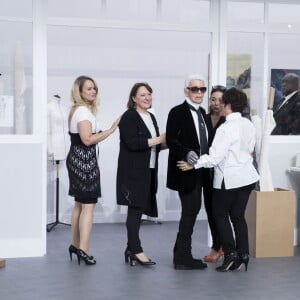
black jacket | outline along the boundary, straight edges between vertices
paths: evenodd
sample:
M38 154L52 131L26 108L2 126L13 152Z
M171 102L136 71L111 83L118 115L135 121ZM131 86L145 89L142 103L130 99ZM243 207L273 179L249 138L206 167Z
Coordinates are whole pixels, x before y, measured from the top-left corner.
M273 116L276 123L276 127L273 130L271 134L274 135L299 135L300 133L300 96L298 91L296 94L295 94L278 110L275 109Z
M186 156L189 151L194 150L199 156L200 152L200 146L196 130L191 112L186 101L181 104L171 109L168 116L166 134L166 140L169 150L167 181L167 187L180 192L185 193L192 191L195 186L197 180L201 181L203 185L209 184L209 169L199 168L201 169L194 169L184 172L179 169L176 165L178 160L186 160ZM205 110L201 107L201 112L207 126L207 118ZM210 140L210 135L211 133L208 126L208 140Z
M148 146L148 139L151 138L151 134L141 117L135 109L128 109L122 116L119 124L120 138L120 149L118 161L117 178L117 203L120 205L129 205L139 207L145 209L152 207L152 211L147 211L144 213L153 216L157 216L157 208L155 194L157 190L157 174L159 146L156 147L155 183L151 187L151 170L149 167L151 151L151 147ZM154 115L150 113L156 131L157 137L159 134L159 129ZM149 205L149 201L155 202ZM153 196L151 200L150 194Z

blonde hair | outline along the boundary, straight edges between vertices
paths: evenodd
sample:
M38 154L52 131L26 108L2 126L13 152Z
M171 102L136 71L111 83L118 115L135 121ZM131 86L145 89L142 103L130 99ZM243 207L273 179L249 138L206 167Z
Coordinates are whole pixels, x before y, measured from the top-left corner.
M95 81L91 77L87 76L79 76L74 82L71 91L71 102L72 100L74 106L85 106L95 115L97 111L100 100L98 94L98 87ZM81 95L84 83L88 80L92 81L95 87L96 93L96 97L95 101L91 102L92 103L87 102L83 99Z

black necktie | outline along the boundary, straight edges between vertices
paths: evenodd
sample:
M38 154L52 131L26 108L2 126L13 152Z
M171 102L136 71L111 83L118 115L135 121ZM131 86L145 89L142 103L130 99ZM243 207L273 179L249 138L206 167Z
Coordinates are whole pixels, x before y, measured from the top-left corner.
M208 153L208 145L206 131L205 123L203 117L201 113L200 106L198 110L196 108L189 104L190 109L196 112L198 117L199 132L200 138L200 152L201 154L205 154Z

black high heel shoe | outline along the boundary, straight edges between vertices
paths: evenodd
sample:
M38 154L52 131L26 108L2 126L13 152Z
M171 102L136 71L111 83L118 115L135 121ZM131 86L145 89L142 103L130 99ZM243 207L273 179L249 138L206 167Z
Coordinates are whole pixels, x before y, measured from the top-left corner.
M221 272L226 272L232 269L230 268L235 265L237 263L238 259L237 253L236 252L232 252L226 255L225 253L224 259L222 265L216 268L216 271Z
M77 257L78 248L77 248L71 244L69 247L69 253L71 262L72 260L72 256L74 253ZM89 257L93 259L95 257L91 256Z
M80 265L81 258L86 264L87 265L92 265L96 264L96 260L92 257L94 256L90 256L82 250L80 249L78 249L77 254L78 264Z
M69 250L70 259L72 262L72 258L73 252L76 256L77 254L78 249L74 246L72 244L70 245L68 250Z
M129 258L131 254L131 251L127 249L126 249L124 253L125 261L125 263L128 263L129 262Z
M240 270L244 264L245 268L245 271L247 271L249 260L249 255L247 254L240 254L239 253L238 258L236 262L233 266L231 266L230 270Z
M150 259L147 261L143 261L138 258L136 254L130 254L129 258L130 266L135 266L137 262L140 264L144 266L149 266L154 265L157 263L155 262Z

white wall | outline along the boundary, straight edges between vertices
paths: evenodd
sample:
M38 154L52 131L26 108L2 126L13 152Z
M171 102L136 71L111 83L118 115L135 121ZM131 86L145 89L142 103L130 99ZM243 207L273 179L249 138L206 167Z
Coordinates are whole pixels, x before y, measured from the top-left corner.
M41 196L43 192L44 179L41 164L43 158L42 153L43 146L39 143L32 143L28 144L16 143L8 143L6 144L1 144L0 150L1 164L0 173L1 191L0 228L0 256L8 258L13 257L39 256L46 251L46 244L42 242L45 238L45 220L41 211L45 208Z
M300 177L299 174L295 173L288 172L288 169L295 166L296 160L296 153L300 152L300 137L286 136L287 137L281 136L272 136L271 138L269 162L273 180L274 187L282 188L295 191L295 245L300 245L300 188L299 181Z

